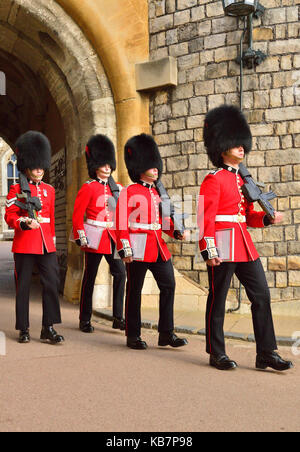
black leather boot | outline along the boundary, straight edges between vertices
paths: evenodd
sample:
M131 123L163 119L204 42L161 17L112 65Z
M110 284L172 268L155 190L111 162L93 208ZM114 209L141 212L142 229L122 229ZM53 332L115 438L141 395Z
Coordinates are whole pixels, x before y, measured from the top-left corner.
M125 321L124 319L114 318L112 326L113 329L118 329L122 331L126 330L125 329Z
M180 338L173 332L169 333L160 333L159 336L158 345L161 346L168 346L168 345L175 348L181 347L187 345L188 343L187 339L183 338Z
M147 343L140 338L142 337L128 337L127 340L127 347L137 350L144 350L148 348Z
M294 367L292 362L283 360L279 355L279 354L273 351L274 352L265 352L257 354L256 363L256 368L264 370L268 367L278 371L284 371L290 369Z
M219 370L232 370L237 368L238 367L235 361L231 360L227 355L215 355L211 354L210 357L210 366L217 368Z
M94 331L94 327L92 326L90 321L81 321L79 325L79 329L83 332L86 333L93 333Z
M52 344L59 344L63 342L64 342L64 337L60 335L57 334L57 333L52 326L47 327L43 326L42 329L41 333L40 340L44 342L49 342Z
M19 337L18 342L21 343L29 343L30 341L30 337L29 330L23 330L25 331L20 331L19 333Z

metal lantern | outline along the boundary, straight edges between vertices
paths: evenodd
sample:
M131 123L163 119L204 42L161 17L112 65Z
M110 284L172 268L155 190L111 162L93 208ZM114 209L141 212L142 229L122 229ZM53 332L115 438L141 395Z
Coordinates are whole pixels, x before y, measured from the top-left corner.
M253 13L257 10L258 4L258 0L222 0L223 2L223 7L226 14L232 16L247 16Z

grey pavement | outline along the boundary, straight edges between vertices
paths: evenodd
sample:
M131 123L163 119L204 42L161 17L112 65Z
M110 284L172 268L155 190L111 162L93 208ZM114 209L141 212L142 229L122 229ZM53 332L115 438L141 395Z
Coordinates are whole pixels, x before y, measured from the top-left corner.
M279 351L283 356L294 361L295 368L285 373L255 370L255 344L251 342L228 339L227 353L239 363L239 368L232 372L220 372L208 366L204 337L197 334L185 334L189 341L189 345L181 349L161 348L157 347L157 330L143 328L143 337L150 347L145 351L134 351L126 347L124 333L111 329L111 321L97 316L94 317L95 333L88 335L78 331L78 307L62 301L63 324L56 329L65 336L66 342L59 347L40 343L41 314L40 289L37 283L33 284L31 302L31 327L32 343L24 345L16 343L17 333L14 329L14 298L13 265L7 244L0 243L0 330L6 335L6 354L0 357L0 432L7 432L167 432L205 432L228 431L238 432L270 431L275 432L300 431L299 407L300 347L282 346Z

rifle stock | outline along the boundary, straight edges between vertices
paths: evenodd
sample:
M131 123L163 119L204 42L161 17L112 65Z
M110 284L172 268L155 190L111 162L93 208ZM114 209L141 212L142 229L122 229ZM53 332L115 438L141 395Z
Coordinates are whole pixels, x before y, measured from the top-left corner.
M250 202L258 202L261 207L266 214L270 219L275 219L275 210L271 204L270 204L269 200L276 198L276 194L272 191L267 193L263 193L261 189L258 186L253 179L247 168L242 164L240 163L239 172L245 183L242 187L242 191L246 199Z
M156 182L156 187L161 199L161 209L163 218L169 218L173 221L174 227L174 233L182 235L185 231L184 220L187 216L184 214L177 214L175 211L175 207L171 201L167 192L161 180Z
M20 173L19 178L20 185L21 189L21 194L17 194L17 198L21 200L24 198L25 202L16 201L15 203L20 209L27 210L29 218L37 220L37 212L42 209L41 203L38 197L32 197L30 187L26 176L22 173Z

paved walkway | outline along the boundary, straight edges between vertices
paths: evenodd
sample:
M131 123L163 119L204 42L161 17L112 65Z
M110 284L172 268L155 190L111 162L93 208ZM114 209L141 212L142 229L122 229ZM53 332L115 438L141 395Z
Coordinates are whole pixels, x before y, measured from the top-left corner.
M190 344L183 349L157 348L157 332L152 329L143 329L143 337L150 347L145 351L134 351L126 347L124 333L111 329L111 321L98 317L94 317L95 333L88 336L78 331L78 307L62 301L63 324L56 329L65 336L66 342L61 346L51 346L39 342L41 315L40 290L36 284L32 287L31 308L31 327L32 343L24 345L16 342L17 333L14 329L14 299L13 266L8 248L0 243L0 330L6 335L6 355L0 355L0 431L69 432L184 432L249 431L300 431L299 405L300 349L298 355L293 355L291 347L281 346L280 353L285 357L294 361L295 368L285 373L254 370L256 344L228 339L227 353L238 362L239 368L232 372L220 372L208 366L204 337L197 335L187 335Z

